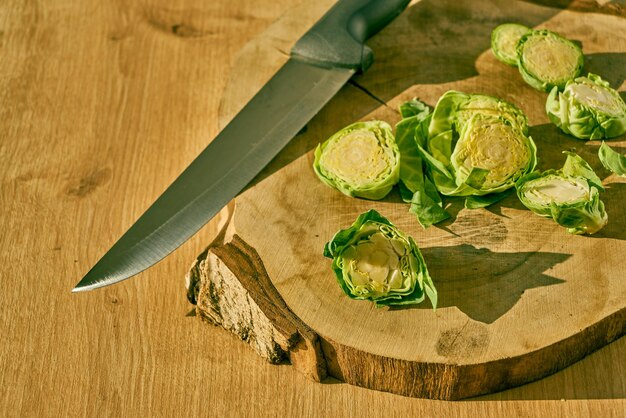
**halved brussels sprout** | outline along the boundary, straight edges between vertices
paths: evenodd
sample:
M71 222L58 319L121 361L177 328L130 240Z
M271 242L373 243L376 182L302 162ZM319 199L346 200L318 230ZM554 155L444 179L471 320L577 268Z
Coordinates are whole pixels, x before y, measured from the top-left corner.
M517 66L518 59L516 50L517 44L523 35L531 32L531 29L523 25L514 23L505 23L494 28L491 34L491 48L494 55L500 61L512 66Z
M320 179L326 184L349 196L377 200L381 199L386 196L399 179L400 159L400 154L390 127L386 122L381 121L356 122L336 133L316 148L313 168Z
M480 196L493 193L500 193L512 187L517 179L534 169L536 162L536 147L531 138L526 135L528 129L527 118L517 107L494 97L483 95L469 95L451 90L442 96L436 106L429 124L428 137L417 140L419 150L422 157L427 162L432 180L441 194L452 196Z
M533 151L529 144L529 140L519 131L507 121L501 117L487 116L480 114L476 114L464 125L451 157L452 164L455 169L456 179L456 185L468 183L468 180L477 169L484 170L484 175L480 173L480 183L468 184L480 192L475 194L472 190L471 195L480 195L502 191L512 186L522 173L527 172L532 158Z
M598 153L599 158L604 167L616 174L620 176L626 176L626 156L618 153L611 148L606 143L602 142L601 146Z
M587 77L579 77L574 80L568 81L562 93L555 86L550 93L546 102L546 111L551 121L565 133L581 139L590 139L613 138L626 133L626 104L617 91L611 88L608 82L604 81L600 76L589 73Z
M433 112L433 116L428 128L428 137L432 139L442 135L442 141L448 141L448 137L453 135L453 128L464 125L475 114L479 113L502 117L521 130L524 134L528 134L528 120L525 114L517 107L510 103L495 97L481 94L468 94L457 91L451 90L443 94L438 101Z
M556 33L548 30L534 30L522 36L517 45L518 67L523 79L529 84L536 89L547 92L556 86L560 91L564 88L567 82L579 76L584 64L584 59L582 51L577 45Z
M600 180L586 162L576 154L566 152L568 156L565 165L561 170L549 170L542 173L536 172L527 175L520 179L516 185L517 193L520 200L528 209L541 216L553 218L558 224L567 228L571 234L594 234L607 224L608 217L605 211L603 202L599 199L599 190L603 190Z
M437 304L437 292L427 270L426 264L414 240L399 230L387 219L373 209L360 215L350 228L341 230L325 245L324 256L333 259L332 268L342 289L350 298L373 301L377 307L395 305L419 304L428 295L434 310Z
M532 207L534 212L546 216L551 216L551 204L555 203L559 205L570 204L589 200L591 189L588 183L584 178L564 176L554 170L550 170L535 178L527 177L519 189L520 199L524 199L525 204Z
M525 114L512 104L494 97L480 94L468 94L456 91L448 91L439 100L433 112L416 99L401 106L402 120L397 126L397 135L404 168L401 172L400 191L404 200L411 203L410 211L416 215L421 225L426 228L450 217L444 209L439 193L451 196L466 196L465 206L472 209L489 206L505 197L520 177L532 171L536 164L536 146L528 134L528 123ZM418 111L407 111L411 109L422 109Z

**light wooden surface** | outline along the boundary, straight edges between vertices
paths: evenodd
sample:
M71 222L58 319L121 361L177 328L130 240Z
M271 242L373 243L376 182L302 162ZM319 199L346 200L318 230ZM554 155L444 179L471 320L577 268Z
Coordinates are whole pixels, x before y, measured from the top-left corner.
M95 292L73 295L69 290L158 195L217 133L220 101L240 49L298 3L292 0L255 1L233 0L87 2L67 0L53 2L12 0L0 4L0 296L0 416L194 416L394 415L433 416L623 416L626 412L625 339L618 340L573 366L539 382L483 398L457 403L411 399L340 384L311 382L289 367L269 365L234 336L185 315L191 309L185 297L183 277L190 263L217 229L214 222L164 261L133 280Z
M292 312L323 338L327 363L335 365L332 375L360 385L419 397L456 398L486 393L536 379L566 366L626 332L626 282L621 280L626 270L626 212L622 206L626 198L626 181L603 168L596 154L601 141L584 142L560 133L544 114L546 95L525 84L517 70L498 62L488 49L490 30L499 23L520 20L530 26L554 30L581 43L586 57L586 70L605 76L620 92L626 88L623 64L626 51L626 34L626 17L557 9L534 4L497 1L471 3L423 0L413 4L372 41L378 58L372 72L357 77L291 142L249 190L237 198L230 228L257 251L272 282ZM462 199L446 199L455 217L424 231L395 192L379 202L350 198L320 183L312 169L314 146L354 120L384 120L393 124L399 122L398 105L415 96L433 106L441 94L448 90L488 94L511 101L528 115L541 169L560 168L564 162L563 150L574 150L586 159L602 178L607 189L602 195L610 218L608 226L594 236L573 236L551 220L540 218L522 206L514 195L485 210L462 210ZM373 207L417 240L439 292L439 309L433 313L429 302L411 309L389 310L347 298L337 284L328 259L321 255L325 243L340 229L348 227L358 215ZM246 46L237 59L224 95L220 121L223 125L284 61L290 45L284 41L299 39L305 22L314 22L332 2L321 2L290 10ZM626 149L626 135L609 141L616 149ZM374 98L386 97L384 106ZM398 374L380 372L393 368Z

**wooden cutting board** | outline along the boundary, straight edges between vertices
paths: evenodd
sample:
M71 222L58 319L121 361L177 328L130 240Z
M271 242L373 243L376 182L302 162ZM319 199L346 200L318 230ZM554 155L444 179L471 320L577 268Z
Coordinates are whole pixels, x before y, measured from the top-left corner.
M190 299L196 304L199 316L232 331L272 362L287 361L317 381L329 375L351 384L416 397L455 399L496 391L543 377L572 363L626 333L626 181L605 170L596 156L600 141L584 142L562 134L548 121L544 108L546 95L525 84L517 70L498 62L489 50L491 28L502 22L519 22L532 27L551 29L582 43L586 70L600 75L621 91L626 90L626 20L621 6L612 3L574 2L568 11L527 2L495 1L467 2L424 0L412 3L400 17L368 43L375 52L376 64L365 74L354 78L223 213L224 233L197 259L188 275ZM603 180L607 190L602 195L610 223L595 236L573 236L550 220L531 214L513 195L488 209L466 210L461 199L445 199L453 218L424 231L395 191L379 202L350 198L322 184L312 171L313 148L339 129L358 120L384 119L393 125L399 121L398 105L415 96L432 106L447 89L494 95L518 105L529 117L531 134L538 147L539 169L560 168L564 161L563 150L573 150L586 159ZM359 214L373 207L417 241L439 293L439 305L435 312L428 303L404 309L377 309L370 302L350 300L340 289L322 249L338 229L349 227ZM287 59L290 47L334 2L305 2L282 17L240 52L224 96L220 122L223 127ZM611 147L626 153L625 136L610 141Z

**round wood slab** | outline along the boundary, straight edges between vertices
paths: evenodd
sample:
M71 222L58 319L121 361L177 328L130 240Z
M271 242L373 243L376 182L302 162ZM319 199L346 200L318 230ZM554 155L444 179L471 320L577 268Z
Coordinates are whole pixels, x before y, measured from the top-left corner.
M423 0L412 4L401 16L369 43L377 59L368 73L355 77L237 199L224 239L200 256L190 275L192 297L203 317L234 331L272 361L287 359L316 380L328 375L353 384L410 396L455 399L491 392L528 382L559 370L626 333L626 181L603 169L597 157L599 141L584 142L563 134L547 120L544 108L546 95L525 84L516 69L498 62L489 50L490 30L501 22L520 22L532 27L551 29L582 43L587 71L598 73L623 93L626 63L626 18L614 15L554 9L525 2L466 2ZM530 132L538 147L539 169L560 168L565 160L562 150L573 150L585 158L604 181L607 191L602 193L610 223L595 236L573 236L550 220L538 217L523 207L514 195L486 209L466 210L461 199L445 199L453 218L424 231L395 190L380 202L349 198L319 182L312 169L314 147L339 129L358 120L382 119L392 124L399 122L398 105L415 96L433 107L440 95L450 89L496 96L517 104L529 116ZM371 302L350 300L340 289L322 249L338 229L349 227L360 213L374 208L417 241L439 294L439 304L435 312L429 303L402 309L376 309ZM221 125L225 124L287 59L290 46L334 2L302 2L243 49L237 60L223 99ZM625 136L608 142L617 151L626 152Z

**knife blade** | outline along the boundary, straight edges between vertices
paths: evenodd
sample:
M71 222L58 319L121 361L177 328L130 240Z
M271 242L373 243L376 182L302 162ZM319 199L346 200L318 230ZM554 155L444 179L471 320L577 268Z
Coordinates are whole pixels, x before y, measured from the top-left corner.
M394 19L408 4L410 0L340 0L293 47L289 59L236 116L76 285L72 292L86 291L113 284L136 275L161 260L192 236L238 194L321 109L357 71L364 71L372 64L373 54L364 42Z

